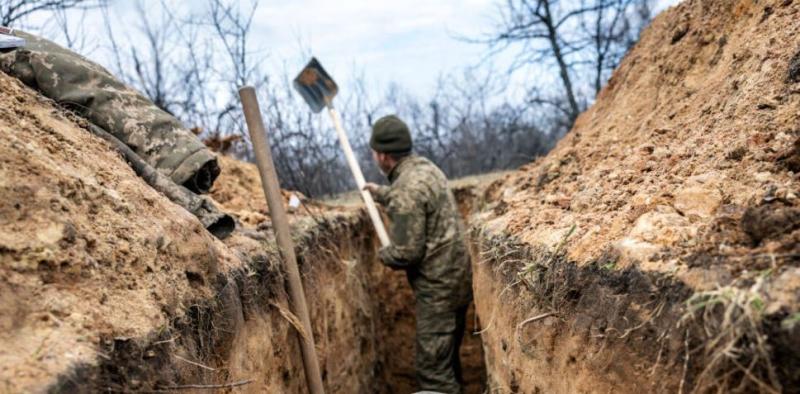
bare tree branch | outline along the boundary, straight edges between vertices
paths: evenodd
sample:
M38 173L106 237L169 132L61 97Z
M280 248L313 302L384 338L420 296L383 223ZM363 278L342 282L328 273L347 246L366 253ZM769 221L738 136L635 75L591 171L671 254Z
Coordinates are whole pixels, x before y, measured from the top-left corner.
M104 0L6 0L0 4L0 26L11 26L28 16L41 11L55 11L81 8L85 9L103 6L107 2Z

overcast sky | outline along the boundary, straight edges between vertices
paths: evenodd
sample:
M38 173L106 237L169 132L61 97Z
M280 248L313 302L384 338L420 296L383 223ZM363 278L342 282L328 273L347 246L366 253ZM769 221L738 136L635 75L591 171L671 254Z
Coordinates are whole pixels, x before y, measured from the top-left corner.
M299 70L307 60L308 53L316 56L340 84L344 87L356 70L363 72L371 86L384 86L393 81L412 93L423 96L432 92L439 75L478 64L487 50L484 46L465 42L455 37L462 36L474 37L491 30L496 16L498 0L407 0L400 2L360 0L261 0L253 23L254 48L271 70ZM111 15L121 23L137 24L132 1L111 0ZM98 13L90 13L75 19L83 22L90 34L102 34L102 22ZM31 26L40 26L47 21L43 14L26 21ZM190 0L179 4L192 7L205 7L205 0ZM674 4L680 0L657 0L658 11ZM48 36L55 38L58 33L51 28ZM154 4L158 4L156 0L144 0Z
M456 39L460 36L476 37L491 30L497 15L497 0L409 0L397 2L350 0L343 1L306 0L302 1L263 1L259 11L258 31L265 37L269 37L273 55L278 59L294 59L300 51L302 41L334 75L340 75L355 67L364 71L370 78L383 84L393 81L412 92L425 93L433 88L439 74L478 64L486 52L486 47ZM678 2L675 0L659 0L659 10Z

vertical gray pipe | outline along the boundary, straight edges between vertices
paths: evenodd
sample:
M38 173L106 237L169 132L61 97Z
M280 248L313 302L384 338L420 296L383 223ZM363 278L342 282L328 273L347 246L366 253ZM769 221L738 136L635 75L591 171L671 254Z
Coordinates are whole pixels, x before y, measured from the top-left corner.
M245 86L239 89L239 93L261 179L278 245L286 267L292 311L300 320L304 329L308 335L307 340L298 331L298 338L300 342L307 381L310 393L315 394L320 394L324 393L322 382L307 305L298 267L292 239L275 168L254 88L250 86Z

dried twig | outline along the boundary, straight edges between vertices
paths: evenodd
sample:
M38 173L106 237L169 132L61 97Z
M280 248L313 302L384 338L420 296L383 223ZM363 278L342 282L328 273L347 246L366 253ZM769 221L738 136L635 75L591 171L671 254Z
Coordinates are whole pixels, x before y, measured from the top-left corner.
M293 313L287 309L275 302L271 302L271 305L277 309L283 318L287 320L300 334L303 338L305 340L310 342L310 336L303 327L303 326L298 317Z
M176 335L178 336L172 337L170 339L158 341L153 343L152 346L154 346L167 343L174 343L174 341L180 338L180 335Z
M177 355L174 355L174 357L180 360L199 367L210 371L216 371L216 369L193 361L189 360Z
M517 328L519 329L520 328L529 323L530 323L555 315L555 313L553 312L548 312L541 314L527 319L518 324Z
M688 339L689 336L688 329L685 332L684 344L685 350L685 354L684 359L682 376L679 387L679 394L683 394L687 375L689 359L690 355Z
M253 382L253 378L241 381L224 384L210 384L206 385L200 384L194 384L171 386L161 387L159 391L163 392L175 390L181 390L198 389L203 390L218 389L231 388L245 385Z

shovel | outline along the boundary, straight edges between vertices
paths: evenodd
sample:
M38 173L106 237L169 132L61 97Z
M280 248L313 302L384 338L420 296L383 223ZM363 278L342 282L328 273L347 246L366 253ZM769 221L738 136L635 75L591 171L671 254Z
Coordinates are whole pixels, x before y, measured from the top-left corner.
M347 136L342 126L340 117L332 103L334 97L338 92L338 87L316 58L312 58L311 60L294 80L294 86L314 112L319 113L323 108L327 108L333 122L348 164L367 208L368 213L383 247L390 246L390 241L382 220L369 191L364 190L365 180L362 172L353 152Z

